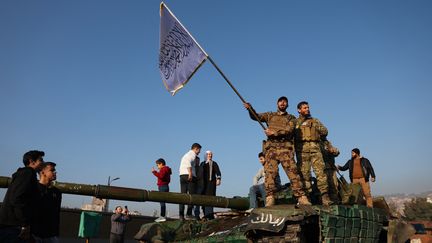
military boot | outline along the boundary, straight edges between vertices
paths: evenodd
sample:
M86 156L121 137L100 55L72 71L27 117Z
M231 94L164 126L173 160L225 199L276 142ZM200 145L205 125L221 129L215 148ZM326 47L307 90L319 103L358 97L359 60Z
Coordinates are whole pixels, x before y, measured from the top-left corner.
M310 205L308 206L312 205L308 198L305 196L300 196L302 197L298 198L298 204L301 205Z
M323 193L321 197L322 203L322 205L325 206L329 206L333 204L333 203L330 199L328 194L326 192L324 195Z
M273 196L267 196L266 199L265 205L266 207L275 205L275 200Z

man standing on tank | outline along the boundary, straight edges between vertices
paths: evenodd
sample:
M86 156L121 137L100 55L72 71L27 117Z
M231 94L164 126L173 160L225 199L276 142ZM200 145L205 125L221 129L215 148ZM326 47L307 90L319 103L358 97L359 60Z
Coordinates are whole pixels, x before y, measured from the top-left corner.
M180 185L181 193L185 193L194 194L196 193L196 176L195 159L199 154L201 150L201 145L197 143L193 143L189 151L182 157L179 169L180 181ZM184 212L185 210L185 204L179 204L179 218L184 221L185 217ZM187 213L186 217L189 219L193 219L192 213L193 205L188 205L187 209Z
M368 159L360 155L360 151L357 147L351 150L351 159L347 161L344 166L337 166L338 169L342 171L349 169L349 175L350 179L353 184L360 184L362 188L368 207L373 208L373 201L370 188L369 179L370 177L372 182L375 182L376 179L373 167Z
M335 159L340 153L340 151L327 139L325 139L321 141L321 149L324 161L325 167L324 171L327 176L328 190L328 194L332 202L336 204L340 202L338 186L339 185L337 175L337 168L335 163Z
M325 167L320 145L321 139L328 135L328 129L317 119L311 116L308 102L302 100L297 106L299 116L296 122L294 133L295 133L295 146L298 165L303 179L306 192L310 194L312 192L311 173L311 169L312 167L317 179L317 186L321 195L322 204L327 206L332 204L328 194L328 190L327 177L324 171Z
M291 187L294 195L297 199L299 204L306 205L311 205L304 191L300 176L294 159L294 155L293 134L295 118L293 115L287 113L288 101L287 97L283 96L277 100L277 112L268 112L257 114L257 119L253 114L251 110L254 108L248 103L244 103L244 107L248 109L251 119L255 120L259 119L259 122L264 122L267 124L268 128L264 131L268 139L263 144L263 150L266 162L264 166L265 175L266 206L271 206L275 204L274 194L277 189L276 186L275 179L278 174L278 164L281 163L283 168L287 175L291 183Z

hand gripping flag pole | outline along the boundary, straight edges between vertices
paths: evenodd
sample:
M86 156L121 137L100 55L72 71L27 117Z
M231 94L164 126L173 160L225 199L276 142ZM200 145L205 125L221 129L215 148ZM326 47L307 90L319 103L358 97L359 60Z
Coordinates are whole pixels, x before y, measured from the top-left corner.
M201 67L204 62L208 59L221 75L241 100L243 103L247 103L226 76L216 64L175 16L163 2L160 3L160 42L159 65L160 73L164 84L168 91L174 96L191 78L197 70ZM261 122L258 116L251 105L248 109L264 130L266 130L266 128Z

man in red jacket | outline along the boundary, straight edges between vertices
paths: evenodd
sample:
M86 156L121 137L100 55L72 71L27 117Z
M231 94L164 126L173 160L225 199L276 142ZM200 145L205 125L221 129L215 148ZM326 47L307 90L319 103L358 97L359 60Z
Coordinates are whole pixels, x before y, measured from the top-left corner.
M155 170L152 166L152 173L158 178L157 182L158 190L161 192L169 192L169 189L170 177L172 173L170 167L166 166L166 161L162 158L160 158L155 162L159 171ZM160 217L155 220L155 222L162 222L166 221L166 206L165 202L160 202L161 208L161 210Z

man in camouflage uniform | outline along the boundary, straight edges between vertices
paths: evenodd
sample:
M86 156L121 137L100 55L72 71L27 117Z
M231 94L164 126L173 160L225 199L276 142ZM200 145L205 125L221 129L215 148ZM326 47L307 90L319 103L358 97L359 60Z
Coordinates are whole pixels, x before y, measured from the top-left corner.
M273 195L277 188L275 183L275 179L278 174L278 164L281 163L290 181L294 196L298 199L298 203L304 205L311 205L304 191L300 176L294 160L293 132L295 117L292 115L287 113L286 110L288 106L288 99L283 96L278 99L277 103L278 111L276 112L269 112L257 114L259 121L267 124L268 128L264 131L267 137L267 141L264 141L263 148L266 162L264 166L265 175L266 206L271 206L275 204L274 196ZM252 120L257 120L251 111L253 109L249 103L244 103L245 108L249 110L249 114Z
M306 193L312 193L311 174L311 168L312 166L317 179L317 186L321 194L322 204L327 206L332 203L328 195L328 190L327 177L324 171L324 162L320 146L320 140L329 134L327 128L317 119L310 116L309 105L306 101L302 101L297 106L299 117L296 122L294 131L295 135L295 147L298 165L304 182Z
M325 167L324 171L327 177L328 189L328 193L330 198L332 202L337 203L340 201L338 194L338 179L336 174L337 168L335 164L335 159L340 153L338 149L332 145L332 144L329 140L325 139L324 138L321 142L321 149L324 161Z

